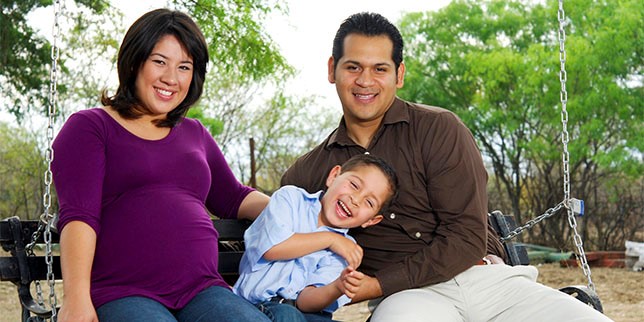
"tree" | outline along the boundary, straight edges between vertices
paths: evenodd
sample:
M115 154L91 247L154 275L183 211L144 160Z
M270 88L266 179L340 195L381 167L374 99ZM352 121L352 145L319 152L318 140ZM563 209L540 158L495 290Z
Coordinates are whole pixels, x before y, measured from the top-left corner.
M44 192L42 188L45 168L44 158L36 135L30 133L24 129L12 127L4 123L0 123L0 160L0 216L4 218L14 216L18 216L24 219L38 219L43 210L42 196Z
M187 11L199 24L208 42L211 61L202 98L200 103L205 115L219 120L222 125L221 131L214 134L223 150L227 153L230 142L237 142L247 135L244 130L249 128L244 120L249 112L251 104L264 104L258 97L268 100L272 94L266 92L270 87L277 88L287 79L293 75L293 68L288 64L262 26L269 13L276 14L285 13L287 9L282 7L281 1L253 0L223 2L214 0L175 0L174 3L179 9Z
M458 0L437 12L407 14L399 24L407 45L405 61L407 66L406 85L399 93L402 97L448 108L457 113L473 132L494 174L490 179L496 190L507 196L492 198L510 205L491 205L491 208L509 209L520 223L539 215L562 200L560 82L557 2L549 2L545 5L529 1L470 1ZM570 143L572 196L581 199L587 199L587 213L581 228L591 223L603 227L599 205L606 200L590 193L595 190L611 191L608 178L619 173L626 173L625 182L641 182L644 166L642 162L644 109L642 105L642 15L644 4L640 1L599 2L587 0L566 1L566 60ZM558 246L569 245L570 231L562 215L559 220L551 219L546 229L530 231L531 236Z
M241 174L240 178L246 182L250 167L248 160L247 138L253 138L255 145L257 188L269 194L279 188L281 176L298 157L320 143L336 124L336 115L326 110L315 111L312 107L313 98L299 99L285 96L278 91L268 104L242 116L238 123L242 128L235 131L246 134L234 141L234 149L230 149L229 155L236 156L235 169Z
M27 15L35 9L52 5L52 0L10 0L2 2L0 17L0 90L3 94L3 99L7 104L7 110L20 120L24 116L24 112L33 106L47 106L49 90L49 69L52 53L51 46L43 36L37 34L28 23ZM108 2L101 0L76 0L75 3L86 8L93 13L100 14L108 7ZM61 67L64 68L65 61L61 59ZM63 86L61 92L66 91Z
M262 28L268 14L287 14L287 9L281 0L251 0L228 2L209 0L175 0L174 4L181 9L185 9L195 19L202 29L210 47L211 63L204 92L199 104L204 117L218 124L213 134L232 167L243 182L250 183L250 156L249 139L253 138L256 143L256 167L259 189L270 193L278 187L281 175L296 158L321 139L316 133L321 133L319 128L312 129L312 124L321 125L324 130L330 128L330 114L323 111L312 115L306 105L313 105L312 101L282 96L283 83L294 74L294 70L285 60L270 37Z

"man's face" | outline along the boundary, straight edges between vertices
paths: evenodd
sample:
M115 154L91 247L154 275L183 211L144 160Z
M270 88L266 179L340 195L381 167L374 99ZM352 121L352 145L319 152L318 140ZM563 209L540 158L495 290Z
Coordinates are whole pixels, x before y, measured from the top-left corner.
M332 56L329 60L328 67L328 78L331 83L335 83L338 94L342 104L345 120L349 125L358 123L365 126L371 125L375 126L379 125L384 115L394 100L397 89L403 87L404 64L400 64L397 74L395 64L392 58L393 42L386 36L368 36L357 34L349 34L344 40L344 55L335 65Z

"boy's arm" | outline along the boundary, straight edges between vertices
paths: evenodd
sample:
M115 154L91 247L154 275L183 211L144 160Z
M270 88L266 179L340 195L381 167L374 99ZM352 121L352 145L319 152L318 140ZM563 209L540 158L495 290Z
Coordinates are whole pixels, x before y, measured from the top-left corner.
M318 287L312 286L307 287L301 291L297 299L296 304L298 309L303 312L319 312L330 305L333 302L343 294L340 291L335 285L335 282L327 285Z
M361 247L347 238L334 232L325 231L323 232L301 233L296 233L287 239L271 248L263 254L263 258L268 261L287 260L298 258L311 253L328 248L345 259L351 267L358 267L361 262L363 252Z
M304 312L318 312L329 306L343 294L350 298L352 298L360 288L365 275L363 273L356 271L350 267L346 267L338 278L331 283L320 287L310 286L303 289L298 296L297 301L297 308Z

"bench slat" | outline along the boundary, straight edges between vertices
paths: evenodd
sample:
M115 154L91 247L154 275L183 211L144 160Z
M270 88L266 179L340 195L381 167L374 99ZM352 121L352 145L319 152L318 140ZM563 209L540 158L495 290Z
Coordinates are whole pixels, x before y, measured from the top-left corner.
M213 224L216 230L218 231L220 240L241 241L243 240L243 234L250 224L250 221L240 221L232 219L213 219ZM31 243L31 237L38 227L38 220L23 220L21 222L25 244ZM13 238L10 229L10 224L6 221L0 221L0 243L12 242ZM52 243L59 243L59 236L56 232L52 231ZM37 243L44 243L43 235L39 237Z
M240 221L232 219L213 219L213 224L219 235L219 265L218 270L227 282L232 285L238 277L238 269L243 253L243 234L250 224L250 221ZM0 259L0 281L20 282L20 275L17 258L10 256L2 256ZM31 280L45 280L47 276L47 266L44 256L32 256L27 258L30 276ZM10 227L10 223L3 219L0 223L0 243L7 252L12 249L14 242ZM37 230L39 221L35 220L23 220L21 223L23 244L30 244L33 233ZM59 256L54 256L53 266L54 274L57 280L61 278L60 265L60 260ZM59 241L59 236L56 232L52 231L52 243L56 245ZM42 236L38 239L37 244L45 244Z

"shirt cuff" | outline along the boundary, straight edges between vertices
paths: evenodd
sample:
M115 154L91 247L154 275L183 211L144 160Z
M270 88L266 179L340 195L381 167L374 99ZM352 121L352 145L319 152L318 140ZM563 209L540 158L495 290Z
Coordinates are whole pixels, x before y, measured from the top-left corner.
M382 292L385 297L397 292L407 289L411 288L406 268L403 263L399 263L389 266L384 269L378 271L374 274L376 278L380 284Z

